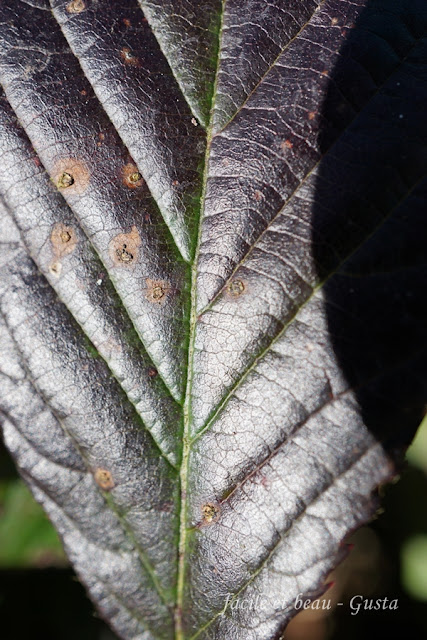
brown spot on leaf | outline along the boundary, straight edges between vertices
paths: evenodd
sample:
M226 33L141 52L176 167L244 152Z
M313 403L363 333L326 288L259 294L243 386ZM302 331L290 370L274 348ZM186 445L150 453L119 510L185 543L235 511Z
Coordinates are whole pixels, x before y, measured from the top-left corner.
M122 233L117 235L110 241L109 248L109 254L113 263L118 266L131 266L138 260L139 248L141 244L141 239L136 226L133 226L130 233Z
M158 374L158 370L153 367L149 367L148 372L148 376L151 378L155 378Z
M122 59L126 65L139 67L140 65L140 61L138 57L134 54L130 48L126 47L125 47L121 50L120 55Z
M213 524L215 522L217 522L220 516L221 510L218 504L211 503L207 503L202 506L202 514L203 518L201 526Z
M263 193L259 190L255 190L254 195L255 200L258 202L259 202L264 199Z
M127 163L122 169L122 179L124 184L128 187L132 188L136 188L140 187L144 184L144 180L136 165L132 163Z
M314 111L310 111L308 114L308 118L310 121L314 120L314 119L316 116L316 112Z
M331 20L331 24L334 26L338 24L338 18L334 17Z
M53 228L50 236L53 252L56 259L61 258L71 253L75 248L77 241L77 237L74 229L72 226L68 226L62 223L56 223Z
M231 281L227 288L227 291L231 297L238 297L243 293L245 289L245 285L244 284L241 280L237 279Z
M127 18L123 18L123 22L126 27L130 27L131 25L131 21Z
M293 148L293 143L288 139L284 140L286 141L281 142L280 146L282 150L289 150Z
M78 14L85 10L86 6L84 1L82 0L71 0L66 7L66 11L71 14Z
M94 474L95 480L99 487L105 491L108 491L114 488L114 482L111 474L108 470L101 468L97 468Z
M148 300L153 303L156 303L161 305L165 303L168 295L171 290L170 283L164 281L160 281L156 280L146 279L146 283L147 287L145 295Z
M82 194L85 191L89 183L90 176L89 171L84 162L76 158L61 158L55 165L52 173L54 182L60 190L65 190L70 193Z

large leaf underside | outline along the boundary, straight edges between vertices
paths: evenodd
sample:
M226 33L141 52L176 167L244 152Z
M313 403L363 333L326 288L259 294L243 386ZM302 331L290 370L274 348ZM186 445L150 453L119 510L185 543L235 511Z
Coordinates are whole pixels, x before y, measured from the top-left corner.
M99 610L121 636L127 640L194 639L268 640L279 636L293 614L296 595L320 593L325 576L345 553L344 536L376 512L375 489L393 474L396 462L420 421L427 398L426 331L427 71L427 7L422 0L185 0L50 0L4 0L0 5L0 191L1 195L0 406L5 440L21 472L60 533L69 556ZM238 607L243 599L258 606Z

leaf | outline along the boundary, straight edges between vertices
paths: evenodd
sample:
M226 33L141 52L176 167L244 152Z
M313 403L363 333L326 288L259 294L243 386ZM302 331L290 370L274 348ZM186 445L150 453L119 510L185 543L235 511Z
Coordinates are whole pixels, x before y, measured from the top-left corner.
M1 408L5 441L30 488L58 530L67 553L101 613L125 639L268 639L278 637L295 611L295 598L321 593L325 576L346 553L345 535L376 513L376 488L392 476L422 417L426 400L426 178L427 8L422 0L193 1L55 0L5 1L0 5L1 77L4 94L0 104L0 188L3 203L0 307L2 320Z

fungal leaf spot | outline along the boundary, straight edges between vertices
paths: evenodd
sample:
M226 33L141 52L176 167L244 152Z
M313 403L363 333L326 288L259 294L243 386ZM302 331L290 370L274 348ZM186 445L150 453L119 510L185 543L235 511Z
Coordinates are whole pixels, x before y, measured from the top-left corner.
M238 297L245 291L245 287L244 283L240 280L236 279L231 281L227 288L227 291L230 296L234 298Z
M86 6L84 1L82 0L71 0L66 7L66 11L71 14L78 14L85 10Z
M134 189L140 187L144 184L144 180L136 165L132 163L127 163L122 169L122 179L125 185L130 188Z
M56 259L61 258L71 253L75 248L77 241L76 232L72 226L68 226L62 223L56 223L53 228L50 236L53 252Z
M84 162L75 158L61 158L56 164L53 171L53 179L58 189L66 191L69 193L82 194L87 188L89 183L90 177L89 171Z
M114 265L127 267L132 266L137 262L139 252L139 248L141 244L141 238L136 226L133 226L130 233L123 233L119 234L112 239L109 245L109 255Z
M115 487L114 482L111 474L108 470L101 468L97 468L94 474L95 480L98 486L105 491L109 491Z
M138 67L140 66L140 61L138 57L127 47L125 47L121 50L120 54L122 59L125 63L126 65Z
M145 295L150 302L162 305L166 302L166 299L171 289L170 285L171 284L165 281L146 279L146 283L147 287Z
M202 508L202 515L203 517L202 521L201 526L208 525L218 521L221 512L220 508L218 504L210 503L206 503Z

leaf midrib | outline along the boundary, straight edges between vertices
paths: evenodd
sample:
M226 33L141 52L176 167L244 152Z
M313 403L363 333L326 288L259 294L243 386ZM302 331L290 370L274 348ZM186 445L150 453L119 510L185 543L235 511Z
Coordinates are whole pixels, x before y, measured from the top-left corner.
M189 340L187 368L187 380L183 412L183 446L180 473L180 484L181 494L179 520L180 520L179 531L177 588L177 595L175 619L175 640L184 640L183 622L182 617L184 605L184 584L186 565L187 535L187 497L189 461L191 449L191 439L192 409L191 404L193 373L193 368L195 337L197 321L197 270L201 239L201 227L203 220L202 212L204 206L208 175L208 168L211 144L213 136L213 113L214 113L221 56L223 26L226 0L222 0L221 14L218 35L217 62L214 80L209 121L207 128L206 148L202 182L202 192L200 200L198 235L194 259L191 271L191 310L189 328L190 335Z
M314 287L312 292L304 302L298 307L293 315L264 350L254 360L245 372L241 375L212 415L194 437L190 438L192 370L197 312L196 288L197 264L200 242L200 228L196 253L192 270L192 310L190 324L190 342L188 364L188 374L184 410L184 442L182 463L180 477L181 481L180 536L176 627L176 640L184 640L182 625L182 612L184 601L184 588L186 540L187 527L186 522L186 497L189 457L193 443L209 428L234 392L248 376L253 369L294 321L297 315L324 286L365 243L379 231L405 199L411 195L418 185L419 181L409 187L404 195L380 221L368 235L342 259L336 268ZM206 188L209 153L213 137L220 134L234 117L216 134L212 129L212 117L217 93L216 89L218 78L221 48L219 47L214 91L208 133L201 202L203 207ZM362 109L357 112L345 128L345 132L367 107L373 99L407 59L422 37L415 40L387 77L379 84ZM301 182L261 234L262 238L301 186ZM322 161L325 156L341 137L342 133L319 159L303 179L303 184ZM237 270L246 260L258 242L259 238L239 262L227 280L229 283ZM193 640L199 636L221 613L215 615L190 638ZM258 575L265 563L263 562L247 583L235 594L233 600ZM200 315L210 309L225 287L226 283L208 305L199 312ZM225 0L223 0L223 9L220 33L221 37ZM284 540L280 536L279 543Z

